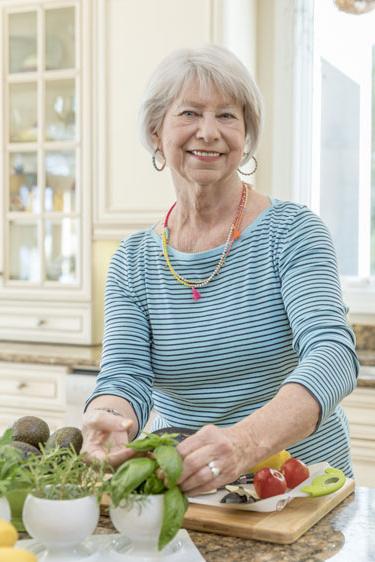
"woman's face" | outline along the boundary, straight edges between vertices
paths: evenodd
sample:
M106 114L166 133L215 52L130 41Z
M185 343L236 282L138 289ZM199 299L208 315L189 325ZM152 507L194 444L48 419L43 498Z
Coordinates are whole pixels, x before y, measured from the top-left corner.
M186 181L205 185L214 183L230 177L238 167L243 156L245 145L245 126L242 106L233 100L225 98L214 86L207 91L201 91L196 80L186 85L167 111L161 130L155 137L158 146L162 151L173 174L185 179Z

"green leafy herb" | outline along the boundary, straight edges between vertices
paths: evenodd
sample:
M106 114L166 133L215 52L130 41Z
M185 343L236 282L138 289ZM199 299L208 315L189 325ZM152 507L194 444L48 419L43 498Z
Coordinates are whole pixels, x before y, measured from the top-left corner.
M163 481L157 477L153 472L147 479L144 484L143 491L143 493L148 495L159 494L163 493L166 489L166 488Z
M110 483L112 500L114 505L117 506L122 500L126 499L128 495L141 485L154 471L157 466L156 462L153 459L144 457L139 457L130 459L120 466L120 467L113 476Z
M187 500L178 487L175 487L168 490L164 495L164 511L162 525L159 537L158 545L159 551L163 548L174 538L181 526L183 521L184 515L187 509L188 504Z
M9 428L5 430L3 434L0 438L0 447L4 445L7 445L11 443L12 441L12 430L13 429Z
M177 451L175 447L170 446L166 445L161 445L154 450L155 458L159 466L163 471L166 477L165 483L168 488L176 486L177 481L181 475L183 470L181 457Z
M1 444L0 449L0 497L5 496L8 491L12 488L16 481L21 481L22 465L22 456L21 452L10 445Z
M135 502L142 509L147 509L147 502L141 501L149 495L164 494L163 502L164 508L162 526L159 538L159 551L173 539L181 526L187 506L187 500L177 484L183 469L182 460L176 448L178 441L174 438L179 434L146 434L146 437L127 445L136 452L137 456L125 461L117 470L110 481L108 490L112 497L112 502L115 507L121 504L131 509Z
M146 434L146 437L142 439L138 439L135 441L127 445L127 447L135 450L141 452L153 451L156 448L161 445L167 445L174 446L178 443L175 438L179 434L167 434L167 433L160 436L155 434Z
M73 447L65 448L58 447L48 450L41 446L41 455L31 455L24 461L24 477L28 482L30 488L35 496L51 499L74 499L91 495L95 495L99 501L106 486L104 476L107 465L99 462L87 464L83 455L78 454Z

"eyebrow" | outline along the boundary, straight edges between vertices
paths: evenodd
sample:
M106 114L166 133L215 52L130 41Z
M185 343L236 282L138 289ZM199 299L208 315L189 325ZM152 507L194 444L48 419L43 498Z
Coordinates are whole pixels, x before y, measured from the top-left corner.
M198 108L202 108L206 105L195 101L189 100L181 100L177 107L179 108L183 106L190 106ZM228 102L218 106L218 109L229 108L236 109L233 103L229 102Z

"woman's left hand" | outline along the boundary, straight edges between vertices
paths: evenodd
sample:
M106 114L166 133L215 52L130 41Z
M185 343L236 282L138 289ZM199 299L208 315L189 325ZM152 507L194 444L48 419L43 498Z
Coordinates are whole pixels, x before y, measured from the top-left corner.
M189 495L198 495L234 481L242 474L246 473L252 461L244 451L245 447L235 426L228 428L219 428L211 424L205 426L196 433L187 438L178 445L177 449L183 459L183 472L179 480L180 488Z

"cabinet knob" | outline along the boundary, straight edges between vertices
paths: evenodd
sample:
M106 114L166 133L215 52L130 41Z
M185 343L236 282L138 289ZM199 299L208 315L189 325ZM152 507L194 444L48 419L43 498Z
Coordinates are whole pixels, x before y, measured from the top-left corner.
M45 319L39 319L37 324L38 326L39 327L44 326L47 322L47 320Z
M22 390L26 388L27 388L27 383L23 382L19 382L17 386L17 387L18 390Z

